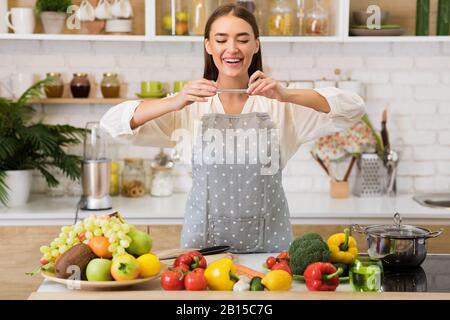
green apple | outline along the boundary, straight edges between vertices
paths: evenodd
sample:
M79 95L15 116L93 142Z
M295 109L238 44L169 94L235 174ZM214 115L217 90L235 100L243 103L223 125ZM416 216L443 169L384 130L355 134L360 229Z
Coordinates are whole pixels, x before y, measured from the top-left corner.
M131 242L129 246L126 250L129 253L136 256L140 256L144 254L149 253L152 248L152 241L151 237L147 233L140 231L136 229L132 229L127 235L131 238Z
M88 281L112 281L113 279L110 271L111 269L112 261L108 259L92 259L87 266L86 271L86 276Z
M136 258L129 254L124 254L114 258L112 262L111 269L111 273L113 277L116 281L121 281L134 280L138 278L141 272L141 268L139 263Z

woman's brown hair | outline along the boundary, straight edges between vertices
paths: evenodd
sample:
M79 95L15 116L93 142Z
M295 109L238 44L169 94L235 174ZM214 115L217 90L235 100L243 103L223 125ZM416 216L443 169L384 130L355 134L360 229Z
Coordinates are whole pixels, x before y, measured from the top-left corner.
M210 33L212 24L219 18L223 16L227 15L231 13L234 16L242 19L251 25L256 39L260 38L259 37L259 29L256 20L255 16L249 11L243 7L235 4L226 4L217 8L212 14L209 18L206 24L204 38L209 40ZM213 60L213 58L205 49L204 53L205 61L204 74L204 78L208 80L216 81L218 77L219 72ZM248 73L250 77L254 72L258 71L263 71L261 48L253 57L252 62L249 68Z

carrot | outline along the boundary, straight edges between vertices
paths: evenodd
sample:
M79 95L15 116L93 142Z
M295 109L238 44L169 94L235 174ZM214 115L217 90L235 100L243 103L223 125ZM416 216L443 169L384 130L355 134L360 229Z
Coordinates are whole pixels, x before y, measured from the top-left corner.
M246 276L251 279L255 277L259 277L263 278L265 275L265 274L250 268L243 265L238 264L234 264L235 268L236 266L236 271L237 275L242 275Z

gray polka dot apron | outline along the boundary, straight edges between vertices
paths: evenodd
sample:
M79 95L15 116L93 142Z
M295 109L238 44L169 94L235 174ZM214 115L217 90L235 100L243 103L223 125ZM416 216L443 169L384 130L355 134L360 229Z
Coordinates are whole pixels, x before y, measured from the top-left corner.
M277 252L287 250L292 238L292 233L288 205L282 185L282 170L280 169L278 132L268 113L249 113L238 115L214 114L203 115L194 144L192 160L193 185L188 197L181 240L182 247L199 248L222 245L229 245L233 253L270 252Z

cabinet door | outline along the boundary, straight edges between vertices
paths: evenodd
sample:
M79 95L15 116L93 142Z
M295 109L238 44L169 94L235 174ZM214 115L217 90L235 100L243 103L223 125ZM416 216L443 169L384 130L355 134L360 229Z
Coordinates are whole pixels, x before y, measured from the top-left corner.
M39 260L41 256L39 249L40 246L50 243L60 232L60 227L56 226L35 226L31 227L0 227L0 250L1 254L0 261L0 299L24 299L28 298L29 294L37 289L41 283L43 279L41 275L30 276L25 274L39 266Z

